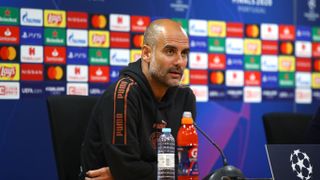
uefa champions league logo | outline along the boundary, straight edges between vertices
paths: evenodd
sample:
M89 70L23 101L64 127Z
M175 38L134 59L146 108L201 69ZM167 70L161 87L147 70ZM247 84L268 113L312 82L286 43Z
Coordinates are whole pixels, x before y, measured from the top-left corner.
M305 153L301 151L298 149L293 151L290 156L291 167L296 176L302 180L310 180L312 176L312 172L313 168L311 164L309 156Z

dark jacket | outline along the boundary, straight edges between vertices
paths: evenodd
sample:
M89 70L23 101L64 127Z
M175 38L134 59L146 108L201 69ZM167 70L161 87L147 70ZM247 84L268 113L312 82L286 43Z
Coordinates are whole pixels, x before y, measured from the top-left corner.
M120 79L115 83L109 86L95 106L87 131L82 148L81 157L82 155L82 167L84 172L106 166L110 167L113 177L117 180L131 180L156 179L157 169L156 140L160 133L161 128L169 126L172 130L172 135L176 138L182 115L184 111L191 111L195 118L195 97L191 89L185 86L181 86L169 88L161 102L156 101L149 84L141 69L141 59L136 62L130 64L120 74Z

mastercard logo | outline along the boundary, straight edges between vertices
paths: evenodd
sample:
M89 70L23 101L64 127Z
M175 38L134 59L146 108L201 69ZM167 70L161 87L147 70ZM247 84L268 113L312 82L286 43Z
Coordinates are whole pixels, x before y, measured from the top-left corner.
M143 38L144 40L143 35L134 35L133 39L133 43L134 47L140 47L138 48L142 47L143 43Z
M98 28L102 29L106 27L107 23L107 20L105 16L103 15L93 15L91 18L91 24L94 28Z
M289 55L293 53L293 48L294 50L293 45L291 42L282 42L280 45L280 50L282 54L284 54Z
M2 60L10 60L10 61L15 59L17 55L16 49L14 47L10 46L8 47L4 46L0 48L0 56Z
M257 25L247 25L246 28L246 36L248 37L257 38L259 35L259 29Z
M219 71L215 72L211 72L210 77L210 82L213 84L219 84L219 85L223 83L224 81L224 76L223 72Z
M314 70L316 71L320 71L320 59L318 59L314 61Z
M62 79L64 74L63 69L59 66L50 66L47 71L48 78L51 80L60 80Z

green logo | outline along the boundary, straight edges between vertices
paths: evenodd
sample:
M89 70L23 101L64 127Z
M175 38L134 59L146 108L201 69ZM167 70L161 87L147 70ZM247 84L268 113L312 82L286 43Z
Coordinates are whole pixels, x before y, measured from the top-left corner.
M312 30L312 37L313 41L320 41L320 27L313 27Z
M245 56L245 70L260 70L260 56Z
M208 41L208 48L209 52L224 53L225 51L225 38L209 38Z
M282 87L294 87L295 84L294 79L294 74L295 76L294 72L279 72L279 86Z
M45 45L65 45L66 43L66 31L65 29L53 28L45 28L44 33L45 41Z
M19 10L18 8L4 7L0 7L0 24L13 25L19 25L20 20L19 16L20 16Z
M171 19L179 23L186 32L187 34L188 32L188 21L186 19L176 18Z
M89 48L89 63L91 64L108 65L109 63L109 49L105 48Z

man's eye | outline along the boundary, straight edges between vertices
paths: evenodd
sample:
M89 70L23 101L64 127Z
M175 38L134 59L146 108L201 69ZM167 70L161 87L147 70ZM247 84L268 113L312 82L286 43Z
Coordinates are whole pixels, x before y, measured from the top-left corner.
M169 49L166 51L167 55L173 55L174 54L174 50L170 49Z
M182 58L183 56L184 58L188 57L188 52L182 52L181 56L182 54Z

